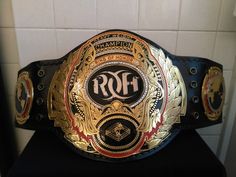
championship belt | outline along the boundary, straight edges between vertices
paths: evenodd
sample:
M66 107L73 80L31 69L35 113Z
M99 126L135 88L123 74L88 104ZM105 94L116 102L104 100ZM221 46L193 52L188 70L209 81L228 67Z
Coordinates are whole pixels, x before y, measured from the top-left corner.
M222 71L222 65L208 59L196 57L176 56L170 53L155 43L135 33L122 30L108 30L92 37L77 47L60 59L36 61L21 69L18 73L18 79L16 87L16 127L35 130L47 129L53 132L74 151L83 156L93 159L113 162L140 159L148 156L160 150L166 145L183 129L193 129L217 124L222 122L222 111L225 95L224 81Z

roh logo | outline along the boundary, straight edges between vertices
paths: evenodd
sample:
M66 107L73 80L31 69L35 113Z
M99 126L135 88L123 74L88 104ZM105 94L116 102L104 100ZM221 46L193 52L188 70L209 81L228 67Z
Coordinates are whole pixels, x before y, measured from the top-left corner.
M138 79L140 79L136 76L133 76L131 72L125 70L121 70L119 71L113 72L109 71L105 71L103 72L94 79L93 78L94 85L93 83L94 92L95 94L99 94L99 88L101 91L103 96L106 97L105 99L109 100L115 98L121 99L125 99L131 97L133 92L137 92L138 90ZM128 81L128 76L131 76L131 81ZM130 94L128 87L131 86ZM98 81L100 80L101 82Z
M146 84L144 80L143 76L139 70L131 67L127 64L111 65L106 64L106 65L100 67L93 72L90 76L87 82L87 91L90 98L91 99L100 105L105 105L110 103L114 100L119 100L127 104L134 104L141 98L144 93L144 88Z

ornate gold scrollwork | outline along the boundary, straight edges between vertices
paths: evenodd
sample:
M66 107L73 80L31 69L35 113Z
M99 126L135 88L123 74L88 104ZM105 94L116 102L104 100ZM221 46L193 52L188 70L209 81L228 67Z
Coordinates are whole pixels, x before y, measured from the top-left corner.
M16 119L17 123L22 124L26 123L26 122L29 118L30 111L32 106L33 98L34 94L33 89L33 85L28 72L22 72L19 76L17 81L16 88L15 102L16 106Z
M61 127L65 134L66 139L80 149L90 153L94 153L117 158L126 157L139 152L148 150L158 146L170 133L172 125L180 122L180 116L184 115L186 111L186 94L185 85L179 71L165 55L162 50L155 48L131 33L112 31L96 36L92 38L76 51L70 54L67 60L61 65L59 70L55 73L50 86L48 97L48 110L49 118L54 121L54 126Z
M216 67L211 67L205 77L203 82L202 93L202 98L203 104L205 111L205 113L209 120L215 121L218 120L218 119L222 113L223 105L224 105L225 93L225 85L222 71L220 68Z
M163 119L163 123L162 125L157 132L153 134L151 138L147 141L147 145L148 143L150 149L159 145L159 143L163 141L169 134L169 130L171 129L172 125L176 123L180 123L180 116L184 116L186 112L187 106L187 100L185 84L181 75L177 67L174 66L169 58L165 56L164 52L160 49L157 49L150 45L150 49L153 56L158 62L162 69L166 79L167 84L168 92L166 96L168 101L167 102L163 115L162 114ZM155 121L152 122L155 124Z

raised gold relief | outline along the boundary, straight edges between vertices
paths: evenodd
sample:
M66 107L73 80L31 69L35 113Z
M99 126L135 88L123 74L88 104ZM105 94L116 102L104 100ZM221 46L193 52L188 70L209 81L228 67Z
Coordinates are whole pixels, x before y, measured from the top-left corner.
M218 120L218 119L222 113L223 106L224 104L225 94L225 90L223 74L221 69L217 67L211 67L208 71L207 75L205 77L203 82L202 93L202 98L203 104L205 111L205 113L208 118L208 119L213 121Z
M186 112L187 106L187 100L185 84L181 75L177 67L174 66L169 58L165 56L165 55L161 49L157 49L151 46L150 47L151 53L153 56L158 62L162 69L165 74L166 81L168 93L164 96L168 99L165 109L162 114L163 122L162 126L158 129L146 143L149 144L149 149L153 148L157 146L166 138L167 138L170 132L168 131L171 129L172 125L176 123L180 123L180 116L184 116Z
M170 134L170 130L173 124L180 122L180 116L185 114L186 110L186 92L184 83L180 73L161 49L157 49L149 45L141 39L136 36L129 33L112 31L104 33L93 37L77 50L69 55L68 59L64 62L54 76L49 90L48 101L49 118L54 120L54 125L62 128L65 133L65 137L79 149L92 153L114 158L121 158L130 156L156 147Z
M29 115L33 100L33 85L28 73L29 72L22 72L19 76L17 81L16 88L15 102L16 112L16 120L19 124L23 124L29 119Z

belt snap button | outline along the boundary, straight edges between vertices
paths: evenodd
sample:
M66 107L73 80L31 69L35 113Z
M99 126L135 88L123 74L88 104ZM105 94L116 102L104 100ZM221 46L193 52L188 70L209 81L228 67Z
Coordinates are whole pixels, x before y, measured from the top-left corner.
M198 86L198 85L197 81L191 81L190 86L193 88L197 88Z
M37 89L40 91L44 89L44 85L45 84L41 83L37 85Z
M39 123L44 117L44 115L40 114L38 114L36 115L36 119Z
M192 115L194 119L199 119L199 115L200 116L198 112L193 112Z
M192 102L196 104L197 103L199 103L199 97L197 96L193 96L192 98Z
M45 70L41 69L37 72L37 75L40 77L44 77L45 75Z
M41 97L37 98L36 101L37 105L42 105L44 101Z
M192 75L196 75L197 73L197 68L195 67L191 67L189 70L190 74Z

